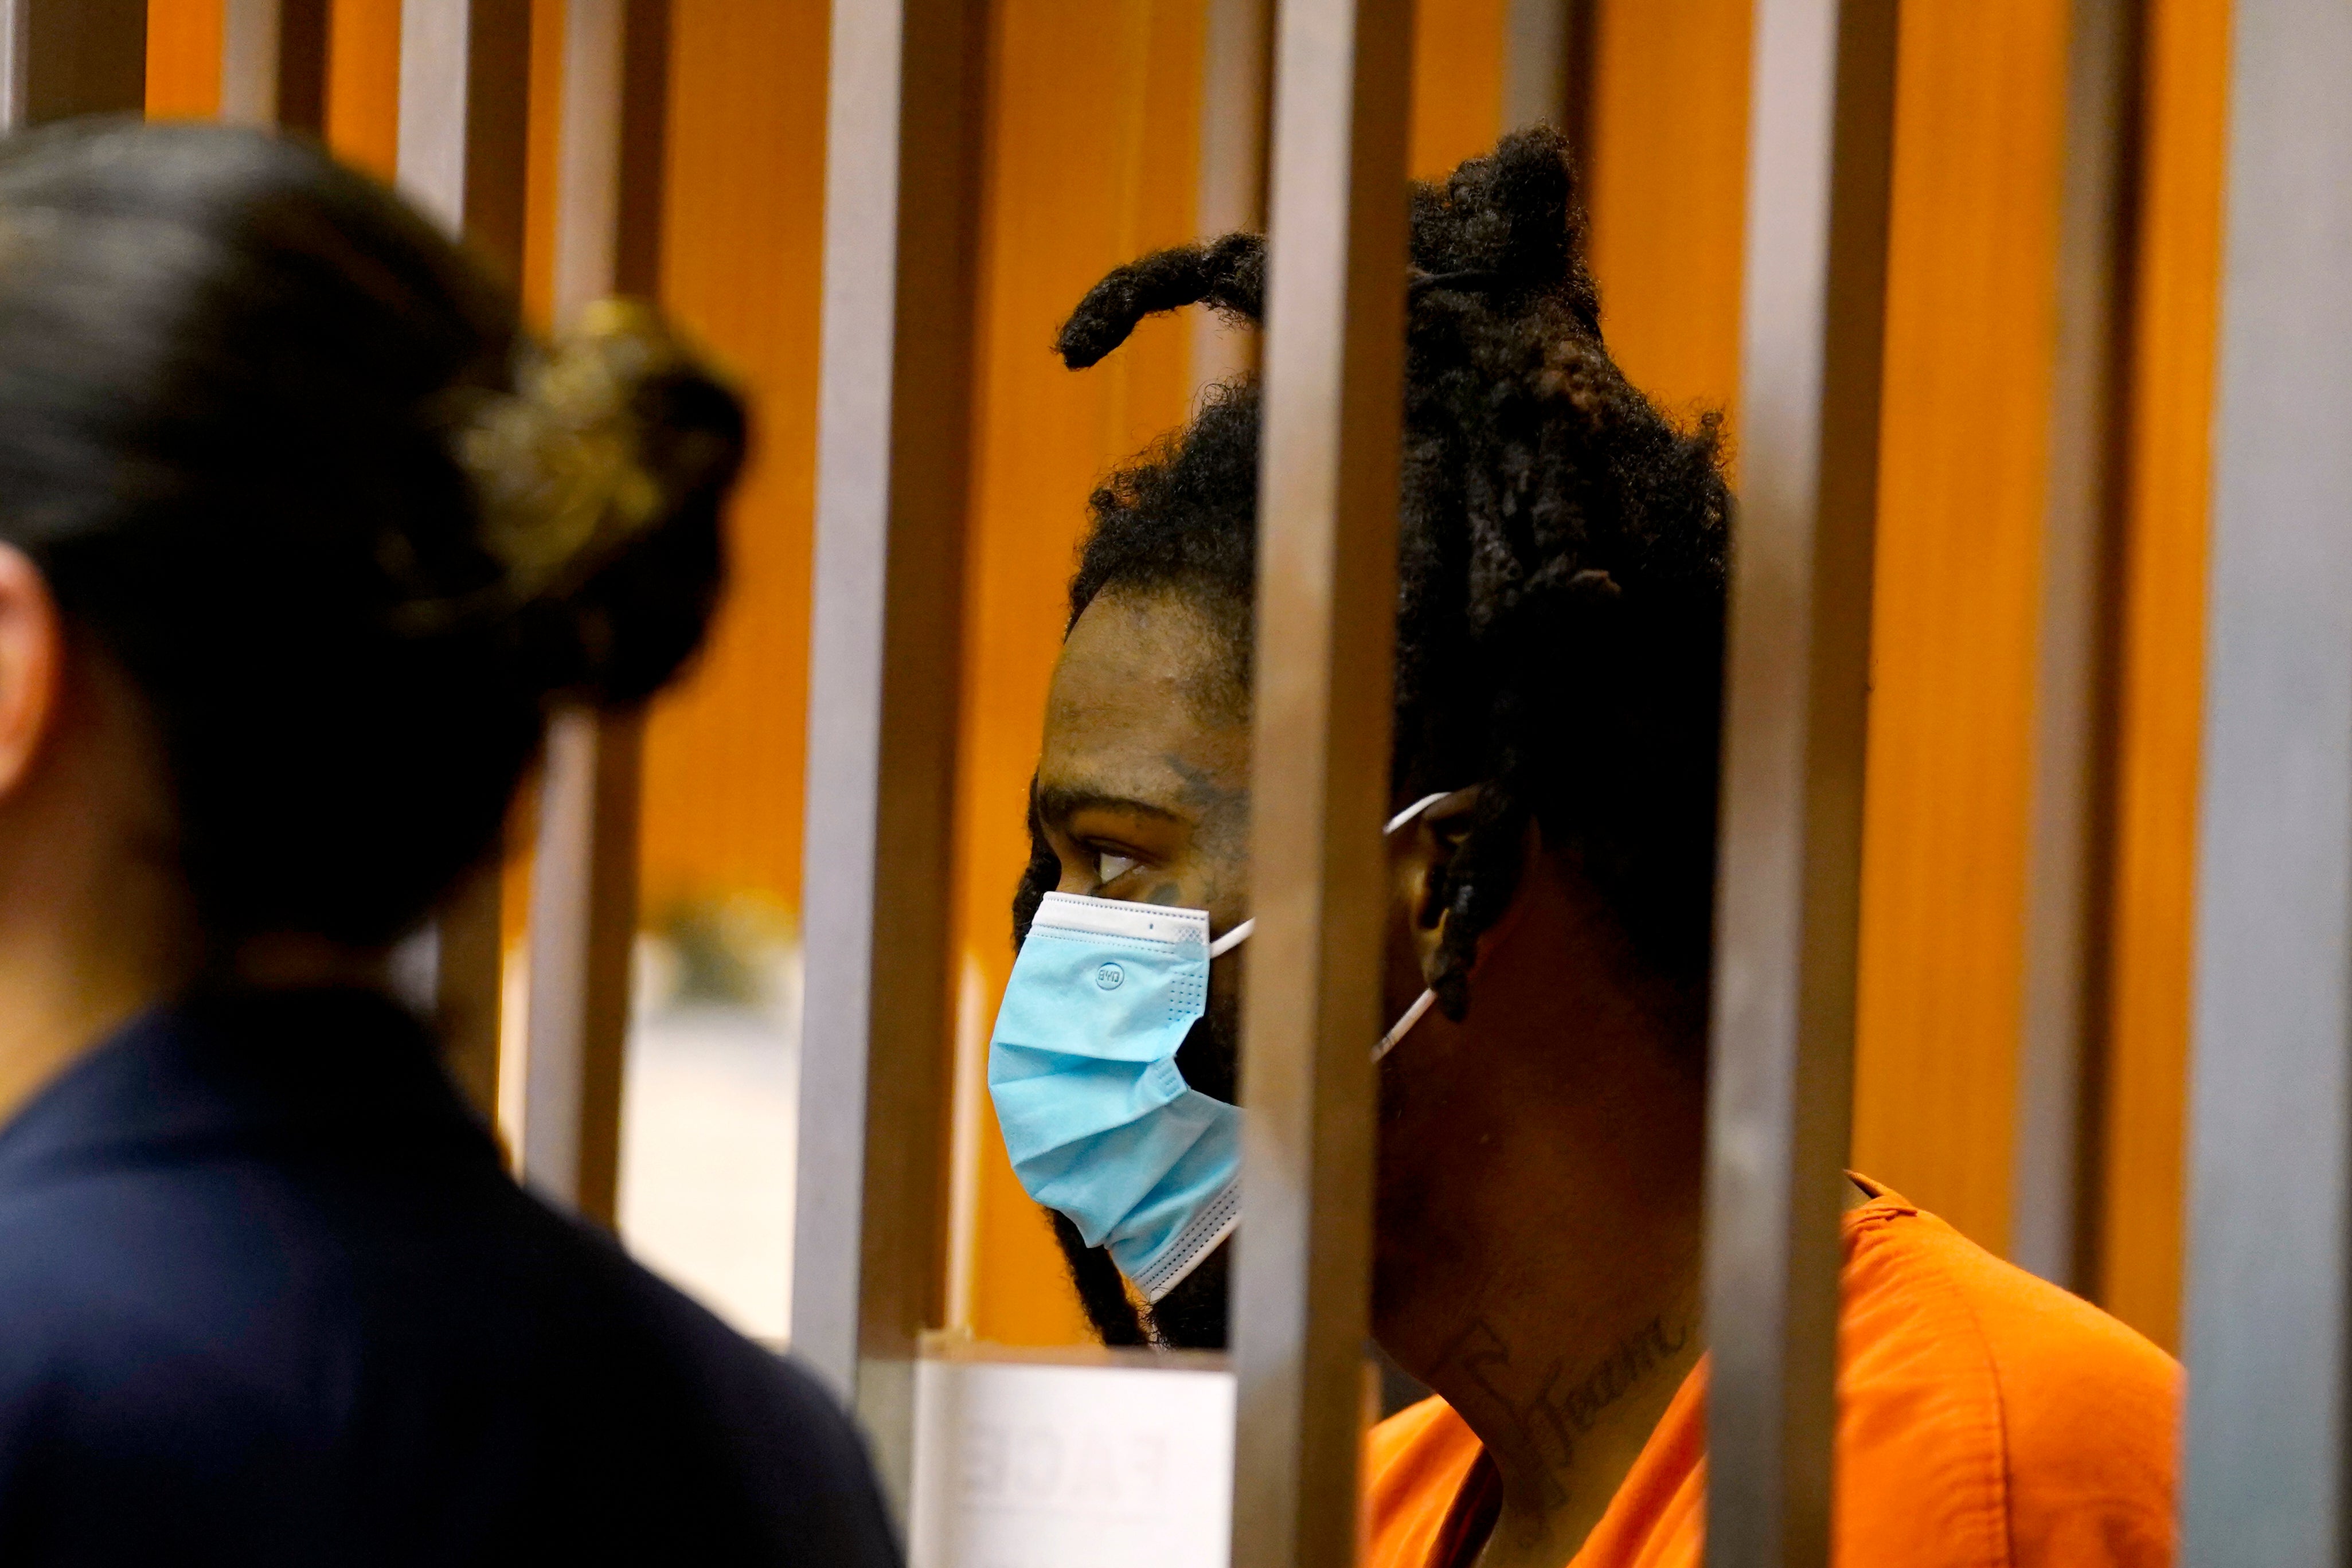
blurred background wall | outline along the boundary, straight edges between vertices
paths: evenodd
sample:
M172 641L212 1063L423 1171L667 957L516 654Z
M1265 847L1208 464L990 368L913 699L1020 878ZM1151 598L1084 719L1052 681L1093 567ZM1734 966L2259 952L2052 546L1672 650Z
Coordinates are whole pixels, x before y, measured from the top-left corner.
M1908 0L1903 12L1853 1162L1998 1250L2008 1242L2015 1115L2066 16L2063 0ZM645 1012L631 1056L622 1222L631 1242L757 1333L781 1333L789 1214L793 955L799 887L827 15L823 0L673 0L662 270L664 299L751 391L759 443L732 524L737 580L709 654L650 721L644 839ZM1193 235L1207 0L997 0L992 26L957 852L938 881L953 905L960 966L954 1317L982 1339L1050 1344L1085 1337L1046 1228L1011 1176L978 1086L978 1060L1011 957L1007 903L1026 852L1022 809L1087 489L1117 462L1185 417L1192 391L1189 328L1163 319L1088 373L1065 372L1048 349L1064 313L1102 272L1141 251ZM2206 476L2227 47L2227 0L2147 0L2130 319L2128 480L2114 585L2117 644L2095 1041L2093 1293L2165 1344L2177 1343L2184 1065ZM1721 408L1736 438L1748 6L1738 0L1591 0L1579 128L1606 336L1633 379L1685 418ZM1508 0L1422 0L1412 152L1414 173L1435 178L1503 130ZM396 142L400 0L331 0L327 139L345 158L389 172ZM216 110L221 0L150 0L149 111L201 115ZM522 289L543 308L562 0L533 0L532 218Z

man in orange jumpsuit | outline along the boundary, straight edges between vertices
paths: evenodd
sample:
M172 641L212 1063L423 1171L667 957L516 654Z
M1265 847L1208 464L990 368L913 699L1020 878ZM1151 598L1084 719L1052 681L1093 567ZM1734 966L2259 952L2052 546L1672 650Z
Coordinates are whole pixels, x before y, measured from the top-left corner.
M1712 419L1678 427L1626 382L1603 348L1564 145L1544 131L1520 133L1414 198L1400 580L1386 1051L1381 1061L1373 1321L1381 1345L1438 1395L1380 1427L1370 1444L1370 1562L1381 1568L1618 1568L1699 1563L1705 1478L1705 1328L1699 1311L1705 1060L1728 500ZM1089 1315L1110 1342L1222 1344L1229 1233L1247 1218L1232 1153L1240 938L1245 935L1257 392L1244 381L1096 493L1032 799L1034 856L1014 910L1024 949L992 1049L991 1080L1017 1174L1052 1210ZM1895 1194L1856 1177L1846 1213L1835 1542L1838 1562L1856 1568L2168 1563L2179 1368L2152 1345L2081 1301L2000 1262ZM1059 345L1074 367L1100 360L1149 312L1200 301L1252 319L1262 308L1263 246L1231 235L1121 267L1082 302ZM1089 1045L1070 1019L1119 1005L1072 979L1057 1016L1047 960L1093 954L1087 943L1127 943L1121 959L1056 969L1107 988L1166 959L1186 1005L1146 1013L1162 1037ZM1189 920L1206 946L1154 948L1151 933Z

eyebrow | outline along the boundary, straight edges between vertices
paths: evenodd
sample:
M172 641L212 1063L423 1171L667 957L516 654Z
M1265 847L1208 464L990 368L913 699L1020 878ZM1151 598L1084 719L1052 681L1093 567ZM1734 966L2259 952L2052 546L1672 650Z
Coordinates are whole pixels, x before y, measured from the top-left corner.
M1063 787L1045 787L1036 789L1036 806L1041 820L1056 824L1083 810L1097 810L1130 813L1180 825L1191 820L1163 805L1101 790Z

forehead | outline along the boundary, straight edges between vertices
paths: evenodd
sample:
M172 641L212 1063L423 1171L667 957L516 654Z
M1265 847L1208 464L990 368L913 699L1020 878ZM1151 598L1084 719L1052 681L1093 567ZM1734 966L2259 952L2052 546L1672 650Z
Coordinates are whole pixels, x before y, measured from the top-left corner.
M1213 697L1231 678L1228 656L1206 617L1180 598L1167 594L1136 595L1113 592L1096 598L1073 629L1055 667L1048 699L1038 777L1040 789L1106 793L1178 807L1207 779L1227 787L1245 787L1248 763L1246 717Z

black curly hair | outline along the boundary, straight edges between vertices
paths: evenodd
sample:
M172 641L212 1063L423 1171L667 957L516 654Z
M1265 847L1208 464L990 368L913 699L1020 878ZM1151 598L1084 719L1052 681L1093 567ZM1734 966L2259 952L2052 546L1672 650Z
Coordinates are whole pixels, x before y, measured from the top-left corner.
M1681 427L1628 382L1604 348L1569 149L1559 131L1538 126L1412 193L1391 792L1394 800L1483 783L1477 812L1440 891L1450 915L1433 986L1448 1018L1466 1017L1479 939L1514 899L1530 820L1598 890L1640 961L1680 999L1694 1052L1703 1037L1710 946L1729 499L1717 413ZM1259 390L1247 377L1212 391L1193 421L1099 486L1070 592L1070 624L1109 590L1182 592L1223 634L1240 692L1247 693L1255 579ZM1141 257L1096 285L1062 330L1057 348L1071 369L1091 366L1124 340L1142 316L1197 302L1253 321L1263 313L1265 241L1233 235ZM1140 1337L1114 1270L1073 1252L1082 1299L1107 1340ZM1033 816L1033 857L1013 905L1017 937L1059 874Z

